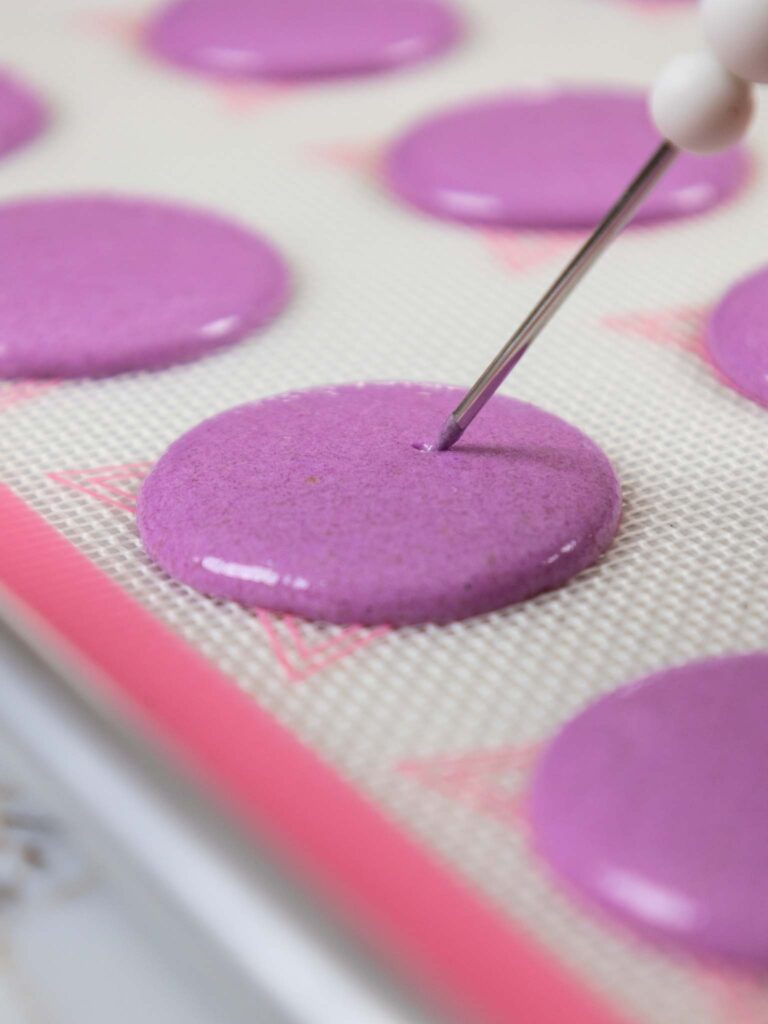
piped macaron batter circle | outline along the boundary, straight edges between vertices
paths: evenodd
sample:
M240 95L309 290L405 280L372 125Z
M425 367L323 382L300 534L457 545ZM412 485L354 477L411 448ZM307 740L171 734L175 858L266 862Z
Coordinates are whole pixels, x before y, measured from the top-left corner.
M449 48L459 36L458 20L443 0L178 0L162 10L147 28L146 43L156 54L176 64L202 73L239 78L315 78L371 73L422 60Z
M706 335L706 348L714 366L739 392L763 405L768 406L768 268L763 268L735 285L716 307L710 318Z
M441 112L416 125L392 145L385 159L385 177L398 196L432 214L449 219L496 226L542 228L591 228L603 217L660 144L647 110L647 97L636 93L574 89L516 94L481 100ZM636 222L659 220L701 212L724 200L744 182L749 164L744 150L737 148L713 156L699 157L681 154L636 214Z
M0 378L100 376L135 369L154 368L193 358L238 339L273 316L284 303L287 293L287 270L277 252L260 237L217 216L169 204L145 200L84 195L7 203L0 206L0 258L5 269L0 294Z
M138 505L139 532L148 554L171 576L207 594L265 608L336 623L444 623L500 608L560 585L597 560L616 534L621 502L618 482L605 455L585 436L565 422L530 405L496 396L450 453L425 450L462 394L459 389L406 383L370 383L289 393L232 409L197 426L170 446L143 484Z
M0 71L0 156L12 151L29 141L39 134L43 127L46 119L45 111L40 101L24 86L6 73Z
M764 911L767 897L768 825L768 654L761 653L694 663L653 675L599 700L567 724L548 747L534 774L530 807L535 847L574 890L649 937L700 955L715 955L763 968L768 966L768 916Z

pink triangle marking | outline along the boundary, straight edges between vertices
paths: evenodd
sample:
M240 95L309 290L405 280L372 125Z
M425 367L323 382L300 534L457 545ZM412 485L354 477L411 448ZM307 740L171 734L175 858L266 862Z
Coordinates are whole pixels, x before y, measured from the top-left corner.
M379 160L379 146L373 143L341 142L309 147L306 153L312 158L333 166L366 173L374 171L377 167Z
M38 396L56 386L59 382L55 380L37 381L31 380L0 385L0 413L12 407Z
M239 115L247 115L275 105L293 95L298 88L295 84L283 83L231 83L215 84L215 89L223 107L231 113Z
M117 508L130 513L135 512L137 486L144 478L153 464L148 461L142 461L113 466L107 466L49 472L48 478L60 485L87 495L108 506ZM125 483L129 486L119 486Z
M633 0L632 5L639 16L647 16L652 18L673 13L678 13L692 7L691 3L684 0L675 3L655 2L649 2L649 0Z
M122 41L128 41L132 43L139 37L143 21L138 16L114 11L94 11L78 11L78 19L85 27L105 36L109 36Z
M696 354L701 354L701 338L708 311L701 307L682 307L658 312L640 311L616 315L609 315L603 319L603 325L609 329L630 337L642 338L660 344Z
M575 252L581 236L572 232L559 232L545 231L537 232L482 230L482 237L492 256L496 259L508 270L515 274L527 273L544 267L563 257L567 253Z
M391 630L391 626L385 625L373 627L354 625L342 628L328 639L316 645L308 645L301 634L299 624L300 620L290 615L277 616L262 609L253 609L254 613L264 628L276 658L291 682L301 681L365 647Z
M768 988L756 978L712 970L700 969L696 973L701 984L713 1002L715 1011L723 1024L768 1024Z
M304 659L308 659L336 646L341 641L358 635L365 628L354 625L343 627L338 634L326 641L310 648L305 643L295 619L290 616L284 616L282 621L298 653Z
M403 761L396 766L396 771L447 797L474 808L479 812L516 827L525 826L526 820L524 803L526 779L541 744L536 743L517 748L504 748L494 751L478 751L460 755L451 755ZM511 777L515 779L515 789L511 790L504 782Z

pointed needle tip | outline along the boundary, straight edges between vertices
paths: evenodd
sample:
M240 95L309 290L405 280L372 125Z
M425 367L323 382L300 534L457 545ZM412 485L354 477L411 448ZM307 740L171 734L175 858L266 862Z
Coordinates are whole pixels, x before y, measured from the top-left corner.
M445 422L439 435L435 448L438 451L446 451L450 449L463 434L463 430L458 424L451 414Z

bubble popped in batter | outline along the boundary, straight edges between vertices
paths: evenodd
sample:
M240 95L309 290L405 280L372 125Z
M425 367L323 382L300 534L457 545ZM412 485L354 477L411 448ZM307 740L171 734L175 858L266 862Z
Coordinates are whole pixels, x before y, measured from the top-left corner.
M144 484L139 501L139 531L148 554L173 577L209 595L325 621L344 623L443 623L500 608L561 585L600 557L616 534L621 502L618 482L606 457L588 438L564 422L526 403L494 397L469 436L450 453L423 450L459 394L458 389L414 384L374 383L290 393L230 410L199 425L168 448Z

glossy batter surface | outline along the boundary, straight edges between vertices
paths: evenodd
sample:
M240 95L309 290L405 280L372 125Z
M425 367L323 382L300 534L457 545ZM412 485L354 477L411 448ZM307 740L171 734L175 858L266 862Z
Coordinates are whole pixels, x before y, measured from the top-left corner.
M45 125L46 113L40 101L23 85L5 72L0 71L0 156L10 152L36 137Z
M397 194L425 211L444 218L497 226L543 228L592 228L605 215L659 144L658 133L651 123L645 96L627 92L570 90L508 95L478 101L441 112L415 126L392 146L385 160L385 176ZM731 195L746 178L748 163L744 150L738 148L706 158L681 154L638 212L636 222L661 220L704 211Z
M207 213L158 202L100 196L81 196L0 204L0 258L5 269L0 290L0 378L69 377L101 376L129 370L160 367L195 357L236 340L274 315L287 297L287 272L281 259L266 241L233 224Z
M768 916L764 911L768 897L768 655L762 653L700 662L659 673L601 699L567 724L547 749L535 773L530 805L535 845L559 875L578 892L649 937L697 954L713 954L763 968L768 967Z
M165 8L149 25L145 39L149 47L163 58L197 72L229 77L252 78L311 78L370 73L421 60L452 46L460 32L454 13L440 0L181 0Z
M588 438L564 422L532 406L501 397L493 398L465 438L450 452L423 451L461 395L458 389L413 384L377 383L290 393L230 410L196 427L169 447L143 485L139 501L139 530L147 552L168 574L207 594L310 618L341 623L443 623L499 608L561 585L600 556L615 535L620 512L619 486L607 458Z
M710 319L706 339L707 350L714 365L737 390L760 404L768 406L768 268L764 268L734 286L715 309Z

